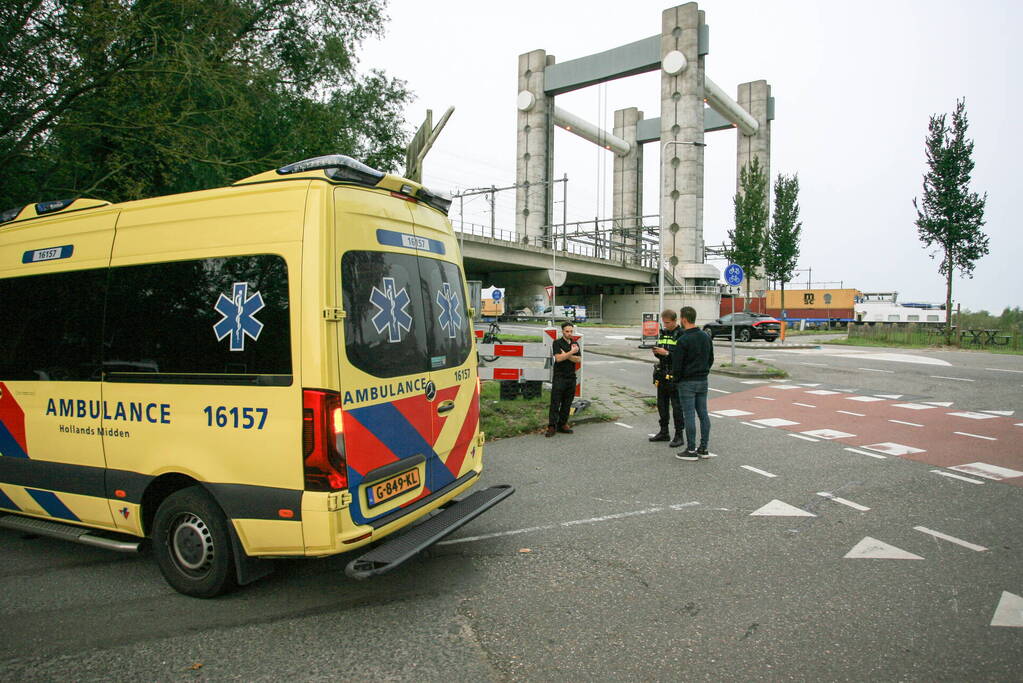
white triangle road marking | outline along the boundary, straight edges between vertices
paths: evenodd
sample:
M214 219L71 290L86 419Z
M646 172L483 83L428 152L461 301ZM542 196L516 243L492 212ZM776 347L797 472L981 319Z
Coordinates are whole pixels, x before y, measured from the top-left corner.
M951 407L953 404L953 402L923 402L929 405L943 407Z
M988 413L994 415L1010 417L1013 416L1015 411L995 410L984 410L980 412Z
M778 427L796 425L800 423L780 418L766 418L762 419L752 420L753 422L766 427Z
M875 394L879 397L895 400L900 399L904 396L900 394Z
M866 536L843 557L849 559L898 559L921 560L925 558L898 548L882 541Z
M791 505L779 500L775 499L750 514L750 516L777 516L800 517L816 517L817 515Z
M997 606L990 624L991 626L1006 627L1023 627L1023 597L1004 590Z

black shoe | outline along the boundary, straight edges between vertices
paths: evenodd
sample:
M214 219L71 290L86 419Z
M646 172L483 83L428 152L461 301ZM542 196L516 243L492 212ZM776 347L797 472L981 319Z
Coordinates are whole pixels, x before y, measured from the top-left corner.
M670 437L668 433L664 431L661 431L656 434L650 437L649 440L651 442L656 442L669 441Z
M669 443L669 447L674 448L679 448L683 446L685 442L683 436L679 435Z
M681 460L688 461L697 461L700 459L696 451L680 451L675 454L676 458Z
M556 432L554 427L548 427L545 432L545 437L552 437L554 436Z
M557 429L558 434L559 433L566 434L570 434L574 433L572 429L566 426L562 426Z
M703 447L698 448L696 452L698 456L702 459L709 459L711 456L706 446L701 446Z

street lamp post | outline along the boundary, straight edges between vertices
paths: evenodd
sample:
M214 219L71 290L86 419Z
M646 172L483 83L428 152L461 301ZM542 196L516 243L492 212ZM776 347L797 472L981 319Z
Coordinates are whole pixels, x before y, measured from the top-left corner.
M657 257L658 265L658 316L664 309L664 274L663 251L663 220L659 220L658 237L658 253ZM668 147L672 145L690 145L696 147L707 147L706 143L694 141L668 141L662 146L661 157L663 175L663 161L664 155Z

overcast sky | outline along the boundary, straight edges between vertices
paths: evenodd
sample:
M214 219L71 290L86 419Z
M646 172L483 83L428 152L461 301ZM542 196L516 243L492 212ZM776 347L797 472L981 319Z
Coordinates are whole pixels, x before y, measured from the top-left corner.
M956 279L953 295L965 307L1000 312L1004 306L1023 305L1021 266L1023 235L1019 209L1013 218L1010 203L1022 199L1019 165L1023 137L1009 117L1023 113L1023 3L1015 0L850 2L710 0L700 3L711 31L706 73L730 95L739 83L764 78L772 85L777 114L772 126L771 173L799 173L804 227L800 268L811 268L814 282L829 281L865 291L899 291L901 300L944 300L944 283L917 237L912 199L921 193L926 128L930 114L953 110L957 97L966 97L972 138L976 141L974 189L989 192L986 215L991 254L979 261L974 280ZM658 1L510 2L391 0L385 37L365 44L361 64L407 80L417 96L406 117L416 126L430 107L436 120L449 105L457 110L425 163L424 183L446 191L514 183L517 55L542 48L562 62L659 33L661 10L672 5ZM611 153L556 128L554 174L568 174L568 220L611 217ZM558 105L610 130L614 110L635 105L649 117L659 116L658 72L618 80L558 97ZM735 176L736 131L707 134L704 233L707 244L722 243L731 224ZM646 145L644 213L657 213L657 147ZM497 228L514 230L514 194L498 193ZM480 197L466 204L465 221L489 224L488 204Z

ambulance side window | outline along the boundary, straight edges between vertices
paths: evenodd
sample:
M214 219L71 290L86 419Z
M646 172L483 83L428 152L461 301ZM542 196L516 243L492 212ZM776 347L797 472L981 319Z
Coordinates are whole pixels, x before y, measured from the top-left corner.
M423 291L422 295L427 313L425 322L428 329L430 369L437 370L460 366L464 363L472 347L471 335L472 329L465 302L464 280L458 267L451 263L432 258L420 257L419 262Z
M95 381L100 379L100 345L104 295L107 282L105 268L4 279L0 279L0 380L19 381Z
M104 343L104 365L107 381L288 386L292 381L288 273L286 261L278 255L264 254L123 266L111 269Z
M359 369L374 376L385 378L428 371L427 349L428 345L423 318L423 307L418 263L415 255L373 251L349 251L343 254L341 268L343 304L346 315L344 323L346 354L350 362Z

